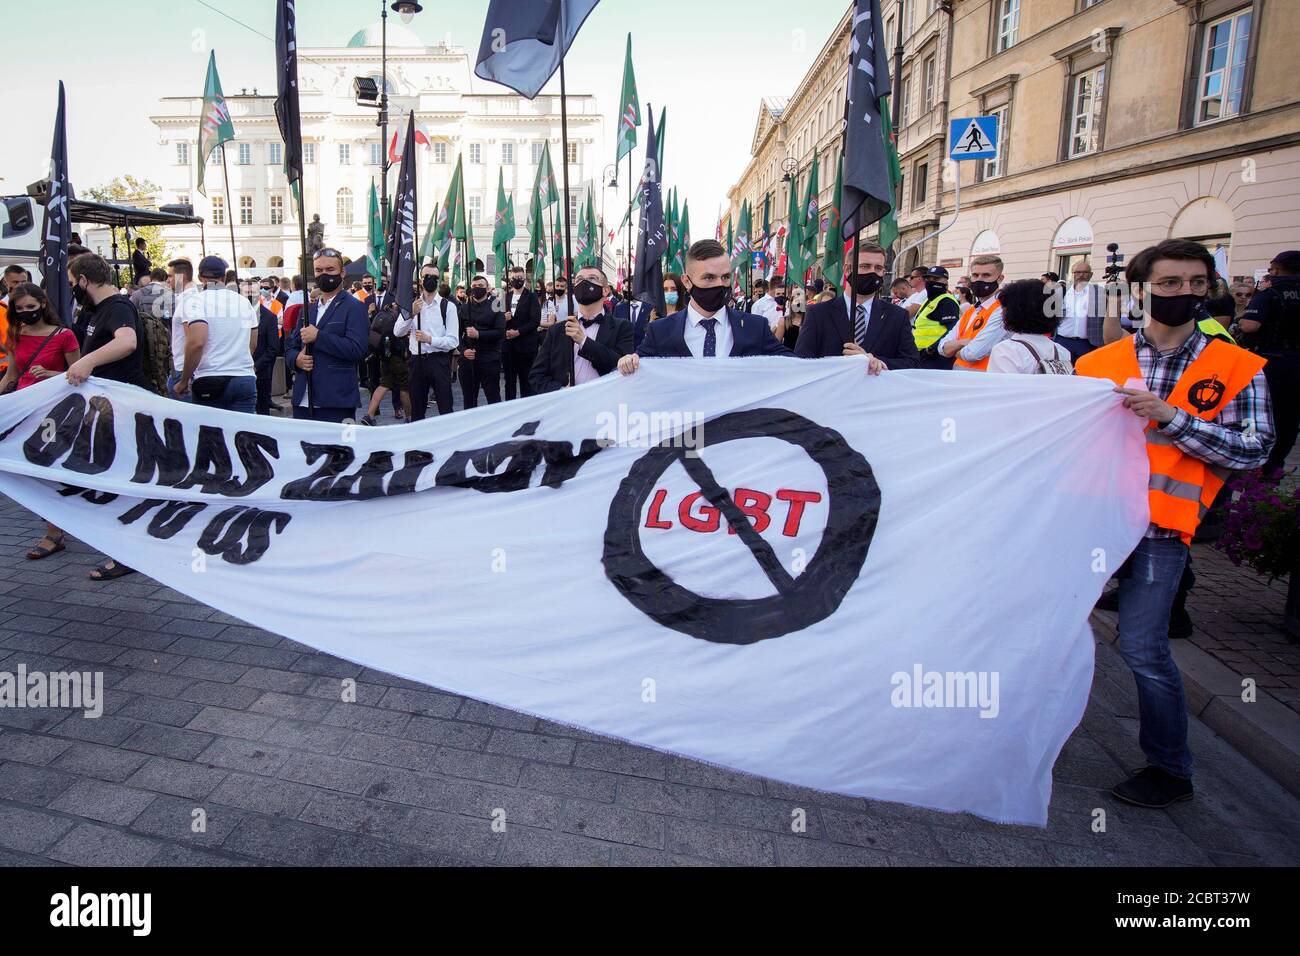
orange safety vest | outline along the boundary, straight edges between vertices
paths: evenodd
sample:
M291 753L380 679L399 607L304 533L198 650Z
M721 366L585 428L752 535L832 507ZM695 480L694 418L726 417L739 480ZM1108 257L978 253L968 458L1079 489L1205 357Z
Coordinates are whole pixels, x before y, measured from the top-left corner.
M989 319L1000 307L1000 301L994 296L985 306L978 309L974 306L968 306L959 321L956 337L960 339L974 336L983 329ZM960 350L954 360L954 365L968 369L986 371L991 356L991 352L982 359L976 362L970 362L960 358Z
M1202 517L1208 510L1230 471L1184 453L1150 421L1146 429L1147 448L1150 464L1149 497L1151 522L1163 528L1178 532L1183 542L1189 545ZM1211 339L1198 357L1189 365L1164 401L1188 414L1210 421L1247 386L1265 364L1263 357L1217 339ZM1075 364L1076 374L1109 379L1121 387L1132 378L1142 378L1132 334L1079 358Z
M277 298L272 298L267 305L267 308L278 317L283 312L284 304Z

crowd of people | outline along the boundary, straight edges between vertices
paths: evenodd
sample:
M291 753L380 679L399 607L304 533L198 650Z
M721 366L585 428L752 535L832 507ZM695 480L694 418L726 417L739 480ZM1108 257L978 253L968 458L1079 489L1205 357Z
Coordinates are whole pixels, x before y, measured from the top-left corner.
M242 281L217 255L154 267L138 246L132 288L119 289L109 262L75 244L70 250L68 275L76 305L70 329L21 265L5 268L0 313L4 393L62 374L75 386L92 375L145 388L177 400L239 413L272 415L275 371L282 362L292 417L339 423L353 420L369 392L361 423L373 426L386 399L399 420L420 421L428 415L431 395L439 416L454 412L453 387L458 382L464 408L562 389L615 373L636 374L642 357L719 358L765 355L862 357L871 376L902 369L1089 376L1112 380L1125 406L1148 425L1151 524L1106 598L1119 612L1119 646L1136 679L1146 768L1114 788L1118 799L1157 808L1192 796L1185 696L1169 642L1191 629L1182 604L1194 582L1187 548L1232 472L1258 468L1278 479L1300 428L1300 250L1275 255L1264 282L1224 283L1211 252L1195 242L1169 239L1135 254L1123 272L1096 283L1088 260L1075 262L1067 281L1052 273L1009 281L998 255L976 255L955 283L944 266L918 267L890 282L886 250L867 242L850 258L843 283L760 278L741 296L727 249L707 238L689 246L683 273L663 276L663 315L651 297L616 293L602 267L586 265L571 276L530 282L523 267L511 266L502 289L480 273L452 289L432 263L419 268L409 315L369 275L345 287L346 258L335 248L314 253L310 288L271 276ZM37 561L63 549L63 532L52 525L26 556ZM110 558L91 575L106 580L132 572Z

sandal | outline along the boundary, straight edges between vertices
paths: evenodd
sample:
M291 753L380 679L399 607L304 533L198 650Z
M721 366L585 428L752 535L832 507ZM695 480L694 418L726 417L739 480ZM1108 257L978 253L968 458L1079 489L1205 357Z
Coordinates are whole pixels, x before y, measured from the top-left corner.
M45 558L64 550L65 550L63 535L56 539L46 534L38 544L27 551L26 556L27 560L37 560ZM52 542L52 546L47 547L42 544L46 541Z
M134 572L135 570L111 559L92 570L88 575L92 580L105 581L121 577Z

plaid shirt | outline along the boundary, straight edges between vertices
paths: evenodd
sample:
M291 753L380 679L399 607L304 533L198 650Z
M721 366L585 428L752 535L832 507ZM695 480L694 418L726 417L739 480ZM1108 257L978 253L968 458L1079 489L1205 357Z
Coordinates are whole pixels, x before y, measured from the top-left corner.
M1241 392L1220 410L1214 420L1207 421L1177 408L1171 421L1160 427L1160 431L1185 453L1210 465L1232 470L1245 470L1263 465L1274 442L1274 431L1269 395L1264 375L1261 370ZM1147 341L1141 330L1135 331L1134 340L1139 367L1150 391L1162 399L1166 399L1188 367L1203 351L1211 339L1196 328L1190 337L1180 346L1163 354ZM1150 524L1146 533L1149 538L1179 537L1178 532Z

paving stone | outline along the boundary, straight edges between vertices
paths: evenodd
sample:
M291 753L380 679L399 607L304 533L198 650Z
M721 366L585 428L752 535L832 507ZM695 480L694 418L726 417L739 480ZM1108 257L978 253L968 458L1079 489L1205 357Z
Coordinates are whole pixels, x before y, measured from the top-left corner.
M259 739L265 735L275 723L276 718L270 715L253 713L216 707L205 707L187 726L190 730L204 731L210 733L253 740Z
M227 850L284 865L324 865L338 839L337 835L319 827L312 827L282 818L248 815L226 839L222 845Z
M225 683L233 683L245 674L249 668L243 664L207 660L200 658L187 658L169 672L181 676L188 676L204 680Z
M331 705L326 714L321 718L324 723L379 734L400 735L414 717L408 712L365 706L361 704L337 702Z
M202 705L193 703L156 697L136 696L129 701L117 712L118 716L174 727L182 727L190 722L202 709Z
M609 865L611 858L611 846L573 836L523 827L511 827L505 835L505 845L501 862L508 865L546 866L550 867L593 866Z
M240 678L237 683L267 691L275 691L288 694L301 694L313 684L314 679L310 675L263 667L253 667Z
M1044 866L1052 864L1052 860L1043 843L1019 838L938 827L934 832L934 836L946 855L954 861L971 864L991 866L1006 866L1013 865Z
M42 853L74 825L74 820L34 810L0 804L0 847L35 854Z
M394 687L387 690L379 705L383 708L432 717L453 717L463 702L460 698L431 691L418 691Z
M502 820L527 826L553 828L557 825L561 800L557 797L518 788L509 788L441 777L412 771L386 768L377 772L375 779L366 792L366 796L391 802L477 817Z
M572 760L578 741L561 737L515 731L497 727L493 732L486 748L487 752L511 755L545 762L567 764Z
M50 809L110 824L127 825L155 800L155 794L97 780L81 779L50 803Z
M122 748L186 760L192 759L209 745L214 738L211 734L197 732L176 727L153 724L146 724L121 743Z
M653 814L645 813L624 807L573 800L565 802L561 815L560 830L604 841L642 846L657 849L664 849L664 819Z
M521 787L528 790L538 790L559 795L581 797L586 799L613 802L622 780L627 779L611 773L557 765L529 764L524 767L520 783Z
M668 758L664 755L653 751L615 743L600 743L584 741L578 743L573 760L574 766L663 780L667 774Z
M295 695L276 692L266 692L248 708L251 712L308 721L320 720L334 706L326 702Z
M49 852L50 858L79 866L145 866L157 855L161 845L157 841L94 824L80 824L63 837Z
M71 746L72 742L66 739L10 731L0 735L0 761L16 761L23 763L42 766L48 764Z
M772 834L679 819L668 819L666 849L671 852L745 866L765 866L775 864L775 841Z
M258 865L255 861L177 844L164 844L162 848L149 864L153 867L165 868L172 867L253 867Z
M126 751L111 747L82 742L73 744L52 762L52 767L72 773L117 782L123 782L139 769L150 758L144 754Z
M0 763L0 798L37 806L46 806L70 787L77 780L72 775L49 767L42 767L12 762Z
M437 747L423 742L361 733L355 733L344 746L341 755L345 757L414 770L433 770L437 762Z
M754 776L713 766L679 757L668 758L666 779L674 782L709 788L727 790L755 795L760 795L764 792L762 779Z
M443 744L462 750L482 750L493 732L492 728L482 725L464 722L458 719L450 720L412 716L402 731L403 736L426 743Z
M296 817L312 798L320 792L313 787L282 780L248 775L240 773L232 773L207 797L210 803L249 810L266 815Z
M884 867L890 865L890 857L880 850L810 839L803 839L790 835L776 836L777 863L782 866L869 867Z
M293 781L359 795L368 787L377 769L371 765L343 758L301 753L293 755L278 771L278 776Z
M712 791L659 781L628 777L617 778L617 803L635 809L669 816L700 820L710 819L713 814Z
M220 805L214 800L198 801L168 796L158 796L129 825L133 831L192 846L213 847L221 845L247 814L239 810Z
M464 751L446 747L437 747L434 769L443 774L490 782L514 785L518 782L524 763L517 758Z
M352 734L352 730L324 725L281 719L274 724L262 738L266 743L298 750L302 750L325 754L338 754Z
M125 782L131 786L198 800L208 795L226 774L224 770L205 767L183 761L162 757L152 757Z
M326 866L345 867L357 866L364 867L434 867L467 866L466 862L447 855L399 845L361 836L343 835L338 840L326 862Z
M291 757L291 752L284 749L272 747L263 742L221 737L213 740L196 758L199 763L218 767L268 775L274 774Z

